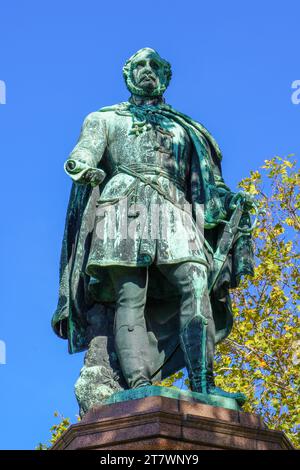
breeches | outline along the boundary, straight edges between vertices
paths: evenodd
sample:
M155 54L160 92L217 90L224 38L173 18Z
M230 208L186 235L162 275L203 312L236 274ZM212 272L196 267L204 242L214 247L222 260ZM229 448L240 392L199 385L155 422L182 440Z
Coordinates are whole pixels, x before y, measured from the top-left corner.
M213 321L209 295L207 287L207 268L199 263L186 262L179 264L157 265L157 267L168 280L172 284L176 287L181 297L180 306L180 329L181 331L194 315L200 315L209 323L211 328L213 327ZM126 326L131 329L138 325L142 327L145 327L144 309L147 296L148 274L147 268L139 267L111 266L109 269L112 280L117 296L115 326L115 331L118 331L122 326Z
M147 363L148 338L145 321L144 310L147 296L148 274L147 268L141 267L137 268L118 266L112 266L109 271L117 296L115 319L115 337L116 349L123 371L126 367L124 363L124 358L138 354L144 359L143 381L147 376L150 381L151 364ZM179 321L180 333L187 331L191 322L191 329L196 317L198 323L202 324L206 332L206 339L204 347L206 351L205 356L213 361L214 349L215 328L207 285L207 267L199 263L185 262L180 264L157 265L157 267L170 283L174 285L180 295L180 306ZM133 382L132 376L128 379L125 372L125 377L130 387L139 386Z

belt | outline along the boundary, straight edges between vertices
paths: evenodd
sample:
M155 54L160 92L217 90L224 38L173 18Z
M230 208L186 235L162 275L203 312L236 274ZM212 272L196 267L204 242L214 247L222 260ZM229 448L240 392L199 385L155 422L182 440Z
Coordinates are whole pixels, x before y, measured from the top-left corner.
M114 169L113 176L120 173L125 173L138 178L145 183L153 187L157 190L160 186L158 182L145 178L144 175L156 175L157 177L161 176L166 178L169 180L182 191L185 191L186 187L186 183L183 177L175 175L170 171L166 169L157 168L153 165L149 164L145 165L141 164L132 164L128 165L117 165ZM164 190L161 188L161 191L165 194Z

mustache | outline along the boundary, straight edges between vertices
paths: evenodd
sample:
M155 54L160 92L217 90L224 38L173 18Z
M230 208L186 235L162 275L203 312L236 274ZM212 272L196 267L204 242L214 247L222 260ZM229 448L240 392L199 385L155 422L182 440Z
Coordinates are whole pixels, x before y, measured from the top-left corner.
M152 81L156 81L156 76L152 75L154 74L149 73L145 74L145 73L139 78L139 82L140 82L146 78L148 78L152 80Z

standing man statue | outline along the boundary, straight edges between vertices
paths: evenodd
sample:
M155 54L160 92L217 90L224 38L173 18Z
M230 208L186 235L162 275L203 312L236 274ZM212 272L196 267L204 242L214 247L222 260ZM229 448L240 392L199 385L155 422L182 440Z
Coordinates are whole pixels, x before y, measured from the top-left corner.
M74 182L68 210L61 258L60 295L58 307L52 322L55 331L61 338L68 338L70 352L78 352L87 348L95 336L102 337L107 335L107 318L113 316L113 343L107 346L110 352L116 353L124 382L118 389L151 386L154 380L163 378L186 366L192 392L235 399L241 404L244 399L241 393L231 394L215 386L213 372L215 345L229 335L233 323L229 292L229 288L237 287L243 274L253 275L253 258L249 212L254 203L246 192L232 193L223 180L221 172L221 154L217 143L204 127L165 103L163 95L171 79L171 65L152 49L144 48L135 53L126 63L123 70L126 85L131 94L128 101L89 114L84 122L79 140L65 164L65 170ZM110 357L106 367L116 368Z

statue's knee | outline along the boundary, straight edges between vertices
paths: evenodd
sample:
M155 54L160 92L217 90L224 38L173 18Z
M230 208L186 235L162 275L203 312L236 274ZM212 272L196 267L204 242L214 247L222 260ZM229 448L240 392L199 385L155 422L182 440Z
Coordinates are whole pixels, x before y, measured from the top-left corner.
M191 291L198 297L202 295L207 289L207 283L208 279L207 270L206 266L199 263L186 263L182 271L181 280L180 280L184 291Z
M140 328L145 329L145 321L144 316L136 316L132 314L135 313L129 310L130 311L126 312L122 315L117 315L116 313L114 324L114 333L115 335L119 333L122 328L124 332L124 328L127 332L132 332L136 330L136 328Z

